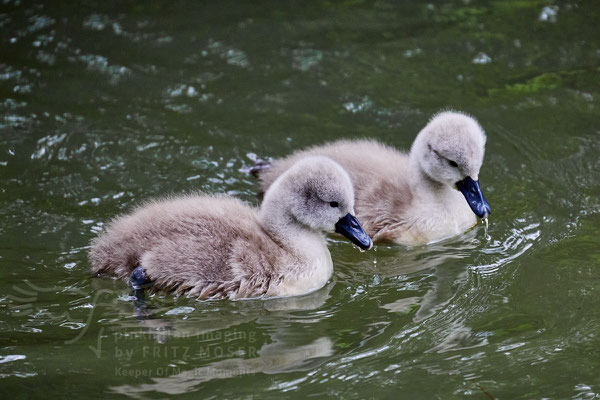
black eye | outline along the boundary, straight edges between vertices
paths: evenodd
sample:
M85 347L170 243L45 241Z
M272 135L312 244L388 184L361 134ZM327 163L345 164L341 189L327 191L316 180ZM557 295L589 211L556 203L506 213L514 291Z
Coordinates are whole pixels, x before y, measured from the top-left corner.
M334 201L333 201L329 203L331 207L339 207L339 203Z
M457 168L458 166L458 165L455 161L449 160L448 161L449 163L452 167Z

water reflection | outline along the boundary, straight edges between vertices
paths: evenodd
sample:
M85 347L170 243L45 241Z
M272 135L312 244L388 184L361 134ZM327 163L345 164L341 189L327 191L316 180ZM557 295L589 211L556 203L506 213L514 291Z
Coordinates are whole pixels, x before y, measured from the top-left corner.
M147 392L174 394L187 393L207 381L259 373L274 374L309 370L334 354L332 341L326 337L320 337L307 344L297 346L298 336L295 331L280 324L281 319L295 319L296 323L310 323L305 319L299 319L286 313L301 310L312 310L323 306L334 285L330 284L316 292L296 298L277 298L262 300L245 300L234 302L235 313L229 312L225 318L219 309L223 302L213 301L200 301L195 308L187 306L174 308L170 306L153 308L151 298L147 308L135 311L137 319L112 319L119 322L113 329L115 344L126 361L137 351L134 342L150 338L155 342L150 353L149 346L143 346L143 351L155 358L164 352L176 352L182 364L172 363L163 370L165 377L151 377L152 383L112 386L111 391L135 397ZM110 303L106 313L113 315L133 310L132 297L124 297L119 301ZM157 370L143 366L143 356L134 369L144 376L152 376L142 372ZM194 340L193 349L187 354L189 347L185 346L186 352L181 354L181 339ZM187 365L205 359L217 359L197 368L187 369ZM263 325L275 327L273 332L261 333ZM256 322L255 329L248 330L247 325ZM266 343L256 348L261 341ZM117 347L117 336L121 342ZM199 353L206 352L208 358ZM223 342L228 346L223 348Z
M201 338L214 335L206 335L212 332L225 331L233 327L239 326L258 320L268 321L265 312L277 321L282 318L299 319L287 312L318 310L323 306L329 297L334 284L331 283L312 293L298 297L239 300L232 303L225 300L219 301L200 301L193 299L182 299L185 306L174 306L179 301L168 295L157 294L147 298L141 303L135 301L135 297L128 294L129 288L119 282L115 285L123 288L115 290L98 289L92 307L100 311L92 320L88 319L87 323L92 324L93 320L108 319L118 322L110 326L116 336L126 336L131 331L146 338L152 338L158 343L163 344L170 340ZM238 310L224 317L222 310ZM103 295L107 300L101 302L97 299L99 294ZM311 321L303 318L304 323Z
M317 339L308 344L299 346L287 342L285 332L281 331L272 335L272 343L263 345L257 352L258 357L249 359L237 358L230 358L225 360L213 362L206 366L185 371L163 378L152 378L153 383L146 384L114 386L110 388L113 392L139 398L143 393L183 394L198 389L199 385L210 380L221 379L227 379L238 376L260 373L269 374L275 374L309 370L315 367L325 358L333 355L333 344L330 339L323 337Z
M447 304L454 296L458 287L462 286L466 282L468 266L466 262L475 254L479 252L485 244L481 239L482 229L478 227L458 237L425 246L409 248L398 246L383 249L379 246L376 256L385 259L385 264L377 270L382 277L397 277L399 282L406 280L414 287L407 287L409 294L426 289L419 297L399 298L391 303L381 306L393 312L414 312L413 321L419 322L433 315Z

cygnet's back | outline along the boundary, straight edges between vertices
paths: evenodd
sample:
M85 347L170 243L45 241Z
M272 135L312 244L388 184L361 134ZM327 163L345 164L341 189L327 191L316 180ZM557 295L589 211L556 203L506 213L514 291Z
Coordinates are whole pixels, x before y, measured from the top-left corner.
M267 188L285 171L298 161L305 157L318 155L330 158L338 163L347 171L351 178L356 192L358 187L361 191L372 184L388 177L393 182L407 182L409 161L408 154L399 151L375 140L360 139L356 140L341 140L312 147L298 151L284 158L276 160L273 164L259 173L262 188Z

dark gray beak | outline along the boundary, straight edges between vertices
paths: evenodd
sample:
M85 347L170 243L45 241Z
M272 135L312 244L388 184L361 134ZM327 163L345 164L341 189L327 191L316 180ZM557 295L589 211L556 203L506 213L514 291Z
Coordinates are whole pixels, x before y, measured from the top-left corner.
M337 222L335 226L335 231L349 239L353 243L363 250L369 250L372 246L372 240L367 234L362 227L356 217L348 213Z
M470 177L466 177L465 179L456 183L458 190L460 190L473 212L480 218L485 218L491 213L491 209L482 192L479 183Z

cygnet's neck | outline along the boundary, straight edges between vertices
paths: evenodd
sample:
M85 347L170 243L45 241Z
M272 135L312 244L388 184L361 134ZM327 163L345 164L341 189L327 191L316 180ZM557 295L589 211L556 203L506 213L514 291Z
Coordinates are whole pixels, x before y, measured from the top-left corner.
M332 274L333 268L331 257L322 234L314 231L303 225L290 213L285 211L285 205L281 200L272 197L266 198L261 209L260 220L263 227L272 240L279 244L283 250L287 252L290 257L285 257L277 264L279 274L285 278L271 290L271 295L286 296L309 293L324 286Z
M297 220L289 211L283 201L277 198L270 197L264 199L260 212L260 221L263 227L270 237L284 249L304 261L308 261L315 258L315 251L318 250L326 249L326 244L323 235L310 229Z
M333 271L333 264L323 235L304 226L290 213L286 213L282 203L275 198L263 203L261 211L260 220L267 234L287 252L290 257L283 257L277 265L279 274L283 279L274 286L269 289L270 294L276 296L293 296L312 292L324 286L329 279Z
M409 166L410 171L409 175L411 190L414 195L419 198L430 197L441 199L447 196L452 196L454 189L448 185L435 180L428 175L423 169L414 155L411 152Z

